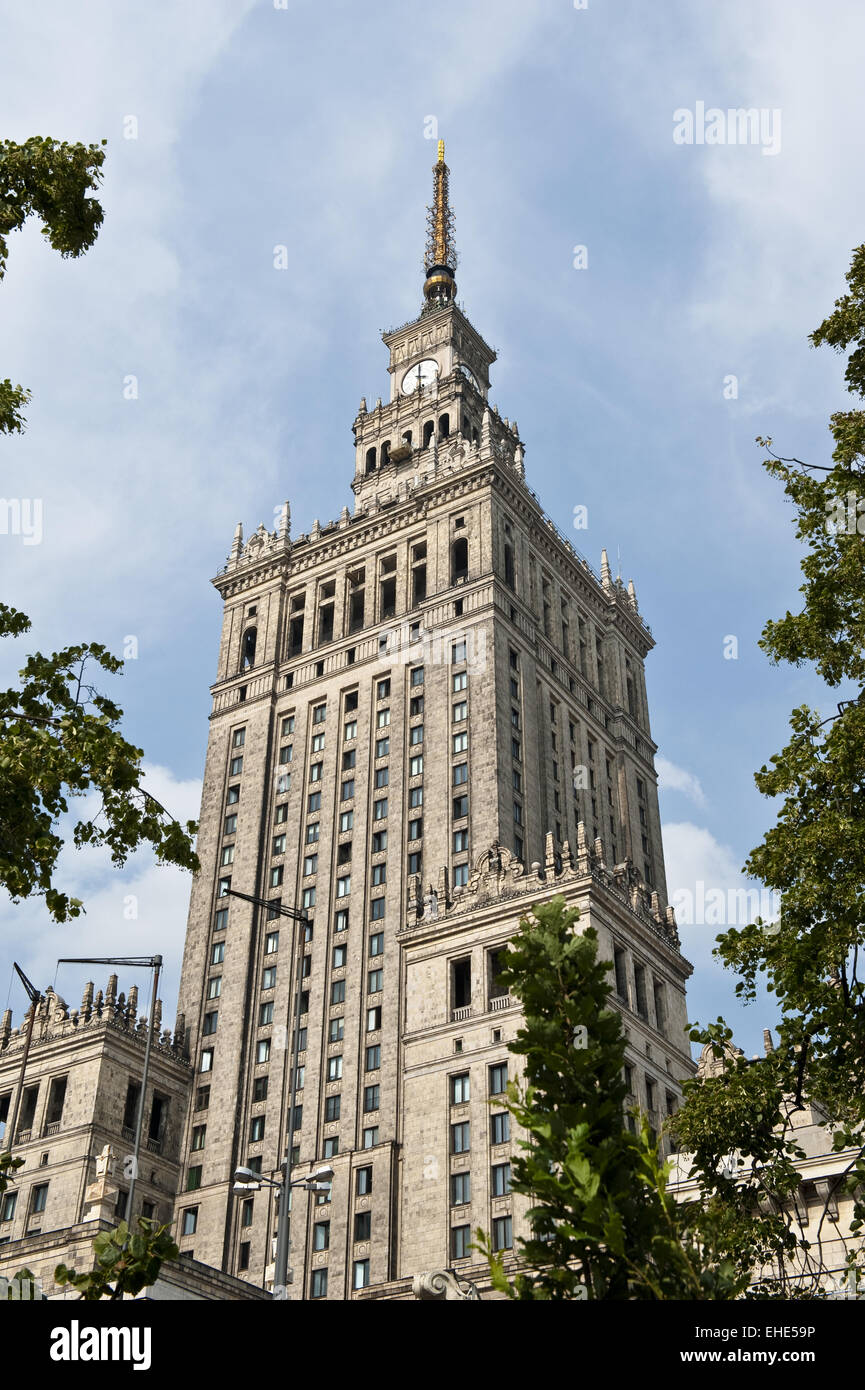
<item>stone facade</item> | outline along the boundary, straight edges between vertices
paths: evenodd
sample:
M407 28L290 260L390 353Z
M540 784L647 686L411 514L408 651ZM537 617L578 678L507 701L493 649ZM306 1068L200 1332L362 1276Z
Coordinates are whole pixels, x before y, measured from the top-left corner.
M53 1282L53 1271L60 1261L89 1266L91 1241L98 1230L124 1216L134 1137L134 1116L143 1069L147 1021L138 1015L138 988L130 990L129 998L117 994L117 977L112 975L104 993L88 983L79 1009L70 1010L62 998L50 989L36 1011L15 1136L6 1134L18 1090L26 1024L15 1030L8 1010L0 1023L0 1113L4 1144L25 1161L0 1202L0 1275L9 1277L24 1264L37 1274L48 1297L65 1295ZM151 1053L134 1212L166 1223L172 1219L189 1088L189 1070L182 1027L160 1033L161 1004L157 1003L156 1034Z
M292 1297L347 1299L449 1264L471 1269L464 1228L486 1224L508 1246L523 1217L506 1188L511 1143L485 1101L500 1083L519 1013L495 985L495 956L531 903L561 891L596 926L616 968L615 993L628 1017L633 1095L660 1120L692 1068L684 1033L687 976L666 891L643 662L653 643L632 589L613 578L604 553L598 574L548 519L525 480L524 447L517 426L488 402L492 351L451 296L447 268L428 267L427 298L419 318L384 335L390 380L387 403L362 404L354 423L354 508L293 538L288 502L274 530L236 531L226 566L213 580L224 606L200 819L201 870L193 886L181 986L195 1078L183 1149L179 1240L195 1258L266 1287L272 1280L275 1212L271 1189L239 1200L231 1192L234 1169L249 1164L275 1174L290 1138L299 1177L325 1159L336 1170L329 1201L296 1193L291 1235ZM289 1121L289 1050L297 968L304 974L296 1114ZM308 910L306 931L227 890Z

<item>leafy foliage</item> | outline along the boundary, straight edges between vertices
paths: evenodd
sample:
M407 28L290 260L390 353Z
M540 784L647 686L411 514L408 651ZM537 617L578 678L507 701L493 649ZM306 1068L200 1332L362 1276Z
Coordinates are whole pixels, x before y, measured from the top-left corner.
M158 860L195 871L199 864L191 841L197 825L190 821L183 827L142 787L141 750L125 740L117 729L123 710L85 681L89 665L112 674L122 670L122 662L99 644L78 644L49 655L31 655L20 673L20 685L0 692L0 882L15 901L35 895L43 896L52 918L61 923L80 914L84 905L55 886L55 871L63 840L57 832L57 820L69 810L70 799L95 791L102 799L96 816L76 822L73 833L74 845L109 846L113 863L121 866L132 851L145 842L153 846ZM0 635L20 635L31 626L25 615L0 603Z
M823 1271L821 1253L794 1237L791 1204L786 1206L787 1236L777 1198L794 1190L792 1119L807 1100L830 1120L835 1151L850 1151L845 1183L849 1192L861 1191L865 1172L865 999L859 967L865 942L865 459L865 409L833 413L829 425L835 443L832 466L778 457L769 438L757 441L771 452L764 467L782 482L796 513L796 535L808 547L802 561L802 609L766 624L760 644L773 663L812 664L831 689L850 682L854 698L842 701L829 719L805 706L792 710L790 741L754 778L761 793L783 799L776 823L748 858L745 871L780 893L780 921L730 929L718 938L716 956L739 975L737 994L752 1001L761 980L777 996L782 1015L775 1052L755 1063L735 1062L724 1075L692 1088L675 1124L681 1142L694 1150L704 1182L710 1180L713 1163L733 1146L754 1155L764 1190L761 1245L795 1247L814 1276L813 1291ZM850 394L865 400L865 244L856 249L847 278L849 288L809 341L849 352L845 378ZM729 1211L758 1195L756 1178L720 1191ZM731 1035L722 1022L692 1032L692 1039L722 1050ZM865 1209L859 1201L847 1255L852 1268L863 1264L859 1232Z
M500 980L522 1001L524 1022L509 1050L524 1058L525 1081L509 1083L507 1109L529 1136L512 1162L512 1190L533 1199L528 1215L532 1236L518 1241L519 1264L530 1271L508 1278L503 1256L494 1254L487 1236L478 1230L478 1245L488 1257L494 1286L514 1300L728 1299L737 1295L747 1285L747 1274L719 1247L710 1212L694 1235L695 1209L677 1202L667 1188L667 1168L659 1156L656 1138L644 1123L636 1134L625 1129L625 1042L619 1013L608 1005L610 963L597 960L597 935L592 927L579 934L573 927L578 915L561 897L534 907L511 942Z
M95 1268L89 1272L78 1272L62 1263L55 1268L56 1283L77 1288L83 1301L96 1301L105 1298L120 1300L126 1295L136 1295L155 1282L163 1262L177 1259L180 1252L169 1234L169 1227L139 1217L137 1223L138 1230L131 1234L127 1222L121 1222L116 1230L101 1232L93 1242Z
M48 243L64 257L79 257L94 244L103 220L103 211L98 201L87 195L98 187L105 154L101 145L72 144L41 137L33 137L20 144L10 141L0 141L0 280L4 278L8 256L8 240L10 233L21 228L30 217L38 218ZM0 381L0 433L22 432L25 426L22 411L32 393L8 379Z

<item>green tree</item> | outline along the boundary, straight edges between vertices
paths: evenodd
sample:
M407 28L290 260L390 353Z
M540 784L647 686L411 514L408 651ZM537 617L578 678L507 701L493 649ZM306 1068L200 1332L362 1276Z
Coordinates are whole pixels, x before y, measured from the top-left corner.
M763 1185L764 1233L780 1255L783 1198L793 1187L792 1117L805 1100L816 1103L832 1123L835 1150L852 1150L845 1182L852 1193L865 1182L865 1001L861 974L865 936L865 503L865 313L865 244L855 250L847 279L849 288L810 339L813 346L827 345L848 355L845 378L855 408L834 413L829 422L834 444L831 466L777 456L769 439L757 439L770 455L763 466L780 481L794 508L797 539L805 543L801 611L767 622L759 644L772 663L812 664L830 690L845 686L848 695L829 718L805 705L791 711L789 742L756 775L757 786L766 796L783 799L778 819L746 861L745 871L780 894L780 921L730 929L719 937L715 955L739 976L737 994L752 1001L761 981L776 995L781 1013L776 1052L756 1063L739 1062L724 1075L693 1087L675 1125L679 1141L696 1152L698 1172L708 1181L713 1161L731 1148L731 1133L743 1154L757 1153ZM712 1044L720 1056L730 1032L722 1020L692 1033L693 1040ZM860 1201L847 1254L852 1267L864 1268L859 1230L865 1211ZM820 1248L804 1250L790 1233L813 1272L813 1292L823 1272ZM742 1202L742 1183L725 1190L728 1207ZM759 1185L754 1179L747 1195L756 1204Z
M21 228L30 217L37 217L49 244L64 257L79 257L95 243L104 216L101 204L87 194L96 190L101 180L105 140L99 145L72 144L42 137L33 137L20 144L10 141L0 141L0 281L6 274L9 234ZM22 432L25 427L23 409L32 395L28 390L8 379L0 380L0 433Z
M93 1241L95 1268L88 1272L78 1272L62 1263L55 1268L55 1281L61 1285L68 1285L79 1290L81 1300L96 1301L106 1298L119 1301L126 1295L134 1296L155 1282L163 1262L177 1259L180 1252L169 1233L169 1227L140 1217L137 1222L138 1230L131 1234L125 1221L120 1223L117 1230L102 1232Z
M143 788L142 751L125 740L118 728L123 711L87 681L91 668L115 674L124 664L99 643L73 645L47 656L35 652L20 672L20 684L0 692L0 881L14 901L41 895L53 920L61 923L79 915L84 905L55 886L57 861L64 842L58 831L58 819L69 810L70 799L94 792L100 797L96 815L76 822L71 836L75 845L108 846L114 864L123 865L131 851L148 842L160 861L196 871L199 863L191 840L197 828L193 821L182 826ZM29 618L0 603L0 635L20 635L30 629Z
M713 1229L711 1211L703 1215L698 1238L694 1232L696 1208L679 1203L667 1188L667 1167L659 1157L657 1142L645 1124L634 1134L625 1129L625 1041L619 1012L609 1005L611 963L597 960L597 932L574 930L578 914L559 897L534 907L511 941L500 979L522 1002L524 1022L509 1050L524 1059L524 1080L509 1082L507 1108L527 1135L512 1163L511 1190L530 1196L530 1238L518 1240L517 1258L523 1271L509 1278L503 1256L492 1253L488 1236L478 1230L478 1245L488 1256L494 1286L515 1300L729 1299L747 1287L748 1274L720 1248Z

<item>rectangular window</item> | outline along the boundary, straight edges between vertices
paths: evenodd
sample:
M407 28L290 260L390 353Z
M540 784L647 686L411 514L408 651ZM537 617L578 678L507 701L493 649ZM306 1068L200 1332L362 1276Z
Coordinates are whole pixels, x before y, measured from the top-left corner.
M494 1252L512 1248L513 1244L512 1225L512 1216L506 1216L493 1219L492 1246Z
M451 1176L451 1205L455 1206L468 1204L471 1200L470 1173L458 1173Z
M467 720L467 702L462 701L457 703L453 707L452 716L453 722L461 722Z
M489 1095L497 1095L505 1093L507 1088L508 1074L508 1063L494 1064L489 1069Z
M327 1059L327 1080L330 1082L342 1079L342 1056L338 1055Z
M469 1224L451 1228L451 1258L456 1259L464 1259L469 1257L471 1241L470 1236L471 1228Z
M470 1099L470 1074L466 1072L450 1077L450 1097L452 1105L467 1103Z
M286 842L286 835L282 833L277 835L273 838L272 853L275 857L284 854Z
M218 879L217 892L217 897L221 898L228 895L231 885L231 876Z
M313 1270L311 1279L310 1294L310 1299L322 1299L326 1297L328 1284L328 1270L325 1268Z
M388 817L388 800L385 798L374 802L373 811L374 809L374 820L380 820Z
M325 1139L323 1146L323 1156L327 1158L335 1156L339 1151L339 1136L334 1136Z
M375 758L380 759L389 756L389 737L377 739L375 746Z
M334 931L341 932L347 930L349 923L349 916L348 909L340 909L335 913L334 924Z
M273 888L281 886L284 878L284 866L280 865L270 869L269 882L269 886Z
M409 775L412 777L423 775L423 755L414 755L410 760Z
M383 988L383 970L379 968L368 972L368 993L372 993L381 992Z
M491 1192L494 1197L507 1196L510 1192L511 1164L507 1163L493 1165L491 1169Z
M253 1084L253 1103L261 1103L267 1099L268 1089L268 1078L265 1074L264 1076L256 1077Z
M331 1004L334 1005L345 1001L345 979L333 981L331 987Z
M344 1036L344 1017L340 1017L329 1020L328 1035L328 1040L331 1044L342 1040Z
M424 668L420 666L411 669L410 683L413 688L424 683Z
M421 873L422 869L422 855L420 851L413 852L408 855L407 871L409 875L417 875Z
M265 1131L265 1116L256 1116L252 1118L250 1126L250 1142L256 1142L263 1140Z
M345 944L340 944L333 947L332 960L333 968L338 969L344 967L346 963L347 953L347 948Z
M221 908L216 911L214 919L214 931L222 931L227 929L228 923L228 908Z
M372 1190L372 1184L373 1172L372 1167L360 1167L356 1171L356 1193L358 1196L369 1195Z
M199 1190L201 1186L202 1168L201 1164L188 1168L186 1190L191 1191Z
M204 1037L212 1034L216 1031L218 1022L218 1011L213 1011L204 1014L202 1033Z
M232 747L242 747L245 742L245 728L240 728L233 731L232 740Z
M370 946L369 948L371 956L377 956L383 954L384 946L384 933L378 932L370 936ZM377 900L382 902L385 900Z
M237 825L237 814L232 814L225 817L223 835L232 835L236 833Z
M350 720L344 724L344 740L349 741L355 739L357 735L357 720Z
M409 821L408 828L408 840L413 841L421 839L423 832L423 822L421 818L417 818Z
M321 806L321 792L314 792L308 795L307 806L307 814L311 814L319 811Z
M265 941L265 954L275 953L278 949L279 935L279 931L272 931L266 934Z
M378 1144L379 1140L379 1126L375 1126L366 1128L362 1131L362 1146L365 1150L371 1148Z
M326 715L326 704L317 705L313 710L312 718L314 724L324 722Z
M261 1064L269 1061L270 1053L270 1039L266 1038L259 1041L256 1046L256 1064Z
M389 769L385 767L376 770L374 776L375 788L380 789L389 785Z
M282 724L282 736L285 737L293 733L295 728L295 716L291 715L283 719Z
M363 1211L355 1214L354 1225L354 1238L355 1242L364 1241L371 1239L371 1211Z
M469 1120L451 1125L451 1153L456 1154L467 1152L470 1150L470 1125Z
M313 783L321 781L322 777L323 766L323 762L316 762L310 766L310 781Z
M370 1282L370 1260L367 1258L353 1261L353 1289L357 1290L368 1286ZM360 1215L370 1216L369 1212Z
M373 885L381 885L386 883L386 863L379 863L372 866L372 881Z
M225 957L225 941L218 941L213 943L211 950L210 962L212 966L223 962Z
M287 744L281 746L279 750L278 759L279 764L283 766L293 761L293 744Z
M194 1110L199 1111L208 1109L209 1105L210 1091L210 1086L202 1086L197 1088Z
M468 885L469 869L468 863L454 865L453 871L453 884L455 888Z
M423 742L423 725L415 725L410 730L410 745L416 745Z
M273 1019L273 1012L274 1008L273 1001L268 1001L260 1005L259 1010L259 1026L266 1026L272 1023Z
M207 999L214 999L220 996L221 990L222 976L217 976L209 979L207 989Z
M316 889L314 886L303 889L302 896L302 906L306 909L313 907L316 901Z
M326 1098L325 1103L325 1113L324 1118L327 1123L338 1121L340 1119L341 1105L341 1095L335 1095Z
M304 857L303 872L304 876L308 876L317 873L317 854L311 854Z
M454 819L462 819L468 815L468 795L464 795L453 798L453 815Z
M452 773L452 784L455 786L465 785L468 781L468 768L467 763L463 762L453 766Z
M237 804L240 796L240 785L234 785L228 787L226 800L228 805Z
M213 1049L206 1049L201 1052L200 1067L200 1072L204 1073L208 1072L212 1069L213 1059Z
M376 1031L381 1028L382 1012L381 1005L367 1009L367 1013L366 1032Z
M195 1234L197 1227L198 1211L198 1207L191 1207L186 1209L182 1212L181 1221L181 1236L187 1236Z
M409 804L412 809L420 808L423 804L423 786L411 788L409 792Z
M452 751L454 755L466 751L468 744L468 735L465 731L452 736Z
M468 830L458 830L453 833L453 849L454 853L468 852Z
M365 1070L367 1071L379 1069L381 1064L381 1048L380 1043L366 1048L365 1055Z
M375 1111L379 1109L380 1101L380 1085L374 1084L364 1087L363 1104L363 1109L365 1113Z
M351 886L351 879L350 874L337 879L337 896L338 898L347 896L350 892Z
M390 708L385 708L378 711L376 718L376 726L379 728L383 728L389 726L390 722Z
M387 830L374 832L372 839L372 854L383 852L387 847Z
M313 1249L317 1251L327 1250L329 1247L329 1221L315 1222L313 1228Z
M229 768L229 774L232 776L240 775L242 773L243 761L243 756L238 756L231 760Z
M508 1111L491 1114L491 1144L497 1145L509 1142L510 1136L510 1116Z

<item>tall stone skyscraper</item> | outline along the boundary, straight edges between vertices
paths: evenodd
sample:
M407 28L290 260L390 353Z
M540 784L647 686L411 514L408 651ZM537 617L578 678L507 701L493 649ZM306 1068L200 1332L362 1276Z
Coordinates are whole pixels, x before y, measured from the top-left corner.
M519 1009L498 984L497 957L531 903L562 893L600 933L602 951L616 964L610 990L626 1015L631 1093L658 1125L692 1069L685 1040L685 962L667 900L643 664L653 642L630 586L613 579L604 554L598 576L546 516L526 480L518 426L487 402L495 355L457 303L448 173L439 145L420 316L384 335L390 381L385 401L362 402L354 424L354 509L292 538L288 502L275 531L236 532L226 567L213 580L225 608L204 779L197 876L191 902L180 995L196 1074L185 1140L177 1230L182 1251L266 1287L272 1279L276 1214L272 1188L239 1198L231 1192L236 1165L276 1174L290 1141L300 1177L326 1160L335 1171L331 1196L295 1191L291 1219L291 1298L405 1297L418 1273L445 1268L482 1279L484 1264L467 1248L475 1227L487 1228L499 1248L511 1248L525 1210L508 1190L513 1134L500 1104ZM289 1120L289 1055L297 960L304 976L295 1115ZM228 890L308 910L307 929L229 894Z

